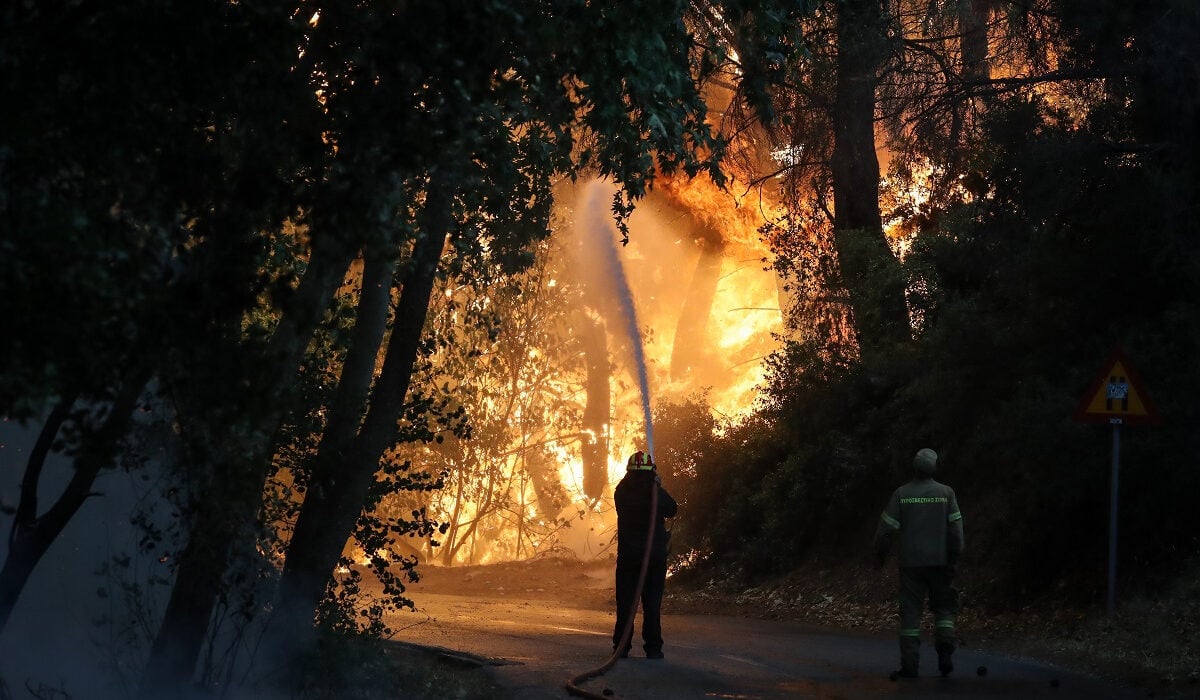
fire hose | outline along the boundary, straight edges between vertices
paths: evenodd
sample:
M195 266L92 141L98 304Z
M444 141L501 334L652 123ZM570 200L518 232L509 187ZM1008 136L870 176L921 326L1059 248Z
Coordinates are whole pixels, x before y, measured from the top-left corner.
M619 644L615 645L612 656L601 666L573 677L567 681L565 688L570 695L597 700L609 700L606 696L590 692L581 688L576 685L590 679L602 675L612 668L625 653L626 648L631 642L634 624L647 574L650 555L657 527L656 518L659 486L656 479L651 488L650 511L649 526L640 570L632 601Z

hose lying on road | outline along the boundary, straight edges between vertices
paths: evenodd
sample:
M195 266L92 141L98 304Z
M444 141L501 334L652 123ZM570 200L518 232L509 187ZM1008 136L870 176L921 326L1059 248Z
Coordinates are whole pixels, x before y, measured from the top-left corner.
M569 695L597 700L609 700L608 697L579 688L577 684L601 675L613 667L625 652L626 647L630 644L635 620L648 569L648 564L656 529L657 504L658 498L658 485L656 481L651 488L650 512L649 525L640 571L633 599L620 641L614 648L612 656L600 667L580 674L568 680L565 686Z

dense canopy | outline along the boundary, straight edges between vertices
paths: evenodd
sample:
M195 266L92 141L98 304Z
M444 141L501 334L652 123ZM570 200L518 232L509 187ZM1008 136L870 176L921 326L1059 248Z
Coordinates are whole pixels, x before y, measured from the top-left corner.
M919 447L934 447L965 508L969 540L963 561L997 603L1071 588L1082 606L1103 598L1110 433L1071 420L1076 403L1114 347L1136 364L1164 422L1125 430L1120 571L1152 572L1139 586L1168 580L1197 550L1188 494L1196 493L1200 331L1197 191L1200 7L1191 1L846 0L598 3L576 0L357 3L160 0L48 8L25 2L0 10L0 319L0 416L36 436L20 464L4 464L11 532L0 581L0 633L36 569L67 528L84 528L101 475L127 471L156 484L132 515L141 542L112 558L121 567L141 556L161 564L145 585L158 591L129 682L146 698L198 682L219 688L245 663L243 646L217 655L218 630L264 630L265 665L302 658L324 636L383 635L419 567L570 549L572 522L603 518L621 449L649 438L680 508L674 551L678 573L752 582L810 565L853 565L864 553L880 507ZM714 304L729 256L770 271L777 307L735 309L777 315L770 354L732 359ZM680 308L669 332L628 332L616 292L603 287L591 235L599 230L641 282L638 312ZM670 343L663 366L651 367L654 436L631 405L642 346ZM756 400L728 410L721 395L747 362L764 368ZM660 241L632 226L640 210L674 223ZM604 187L606 224L590 229L589 186ZM65 488L44 485L48 459L71 466ZM382 581L386 601L364 600L362 575ZM654 259L672 246L692 257Z

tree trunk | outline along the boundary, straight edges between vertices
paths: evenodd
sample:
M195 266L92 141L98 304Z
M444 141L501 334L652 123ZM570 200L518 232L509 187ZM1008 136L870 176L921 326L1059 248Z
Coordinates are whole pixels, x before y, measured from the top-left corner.
M450 566L463 546L468 542L472 542L472 554L468 566L474 563L474 550L480 523L487 517L493 513L497 487L496 480L496 468L488 468L488 480L484 498L478 504L471 519L463 523L458 522L457 512L455 518L455 531L458 537L453 540L448 537L444 544L445 550L443 565ZM461 490L457 501L461 504Z
M395 251L389 251L385 254L369 255L364 264L362 290L350 343L337 388L329 409L329 419L318 448L318 454L329 454L331 462L340 462L357 433L366 410L366 404L387 325L390 309L391 293L397 261Z
M9 549L3 568L0 572L0 632L4 629L28 578L47 549L57 533L51 533L37 518L37 495L41 473L52 443L69 413L74 397L59 401L45 421L29 457L21 485L21 494L9 538Z
M988 59L988 39L987 26L992 0L960 0L958 4L960 41L960 50L962 58L962 78L969 82L977 81L982 82L990 79L990 63Z
M601 497L607 484L608 436L607 427L611 413L610 374L606 331L602 320L594 319L584 311L576 315L579 319L581 339L586 362L586 404L582 417L582 426L585 436L582 446L583 476L583 489L585 494L594 501Z
M564 506L569 503L558 472L558 461L542 458L545 453L541 450L535 450L533 459L523 459L521 467L528 476L534 491L537 512L549 522L554 521ZM524 488L519 489L522 499L520 510L521 517L517 518L518 536L522 536L527 524L525 514Z
M442 250L452 223L449 191L443 182L430 184L418 237L400 296L381 374L370 394L370 408L356 438L343 449L322 450L316 457L314 486L306 494L289 547L280 587L279 639L286 655L304 648L312 637L312 624L318 606L358 518L384 451L393 444L413 369Z
M458 541L458 534L460 526L460 518L463 508L463 499L466 482L468 477L464 470L460 470L458 474L454 502L454 507L449 518L449 527L441 543L442 548L441 555L443 565L448 566L452 564Z
M38 489L42 470L53 441L64 423L68 420L74 397L62 399L47 418L27 462L21 485L21 494L9 538L9 549L0 573L0 633L4 629L30 576L43 556L89 497L94 495L91 489L100 471L111 465L119 444L128 430L136 404L149 379L150 371L143 370L129 379L115 398L103 423L92 437L92 444L81 445L81 452L75 460L75 472L60 497L41 517L37 517Z
M200 498L200 514L180 555L175 584L147 662L139 692L141 698L176 697L190 684L233 548L241 538L253 538L264 486L271 465L272 437L284 420L283 390L297 372L310 339L323 312L343 278L354 253L334 240L319 239L313 250L311 262L297 290L294 303L286 310L267 348L270 369L246 394L260 398L261 409L250 417L251 424L227 432L230 440L215 447L214 478Z
M877 0L846 0L838 4L837 79L834 113L835 134L831 165L833 186L835 243L842 277L850 299L861 353L865 356L882 351L892 344L910 338L903 282L899 274L899 265L884 236L879 205L879 166L875 145L874 114L877 78L884 57L885 37L881 3Z

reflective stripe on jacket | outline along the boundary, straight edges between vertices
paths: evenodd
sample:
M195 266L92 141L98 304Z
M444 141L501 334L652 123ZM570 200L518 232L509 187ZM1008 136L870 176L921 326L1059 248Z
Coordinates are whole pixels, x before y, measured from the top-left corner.
M955 563L964 545L963 523L954 489L931 478L917 478L896 489L882 514L879 529L881 537L898 532L900 542L899 563L901 567L930 566L942 566Z

